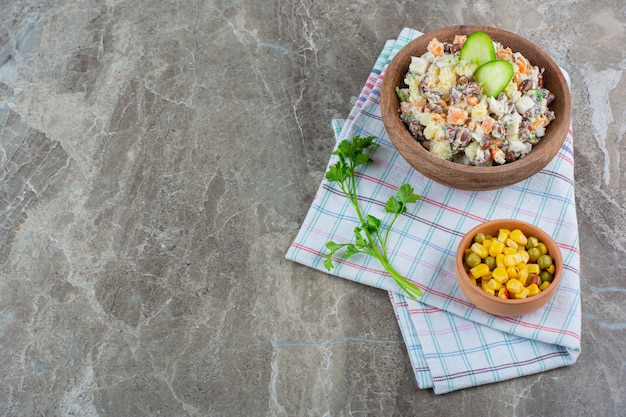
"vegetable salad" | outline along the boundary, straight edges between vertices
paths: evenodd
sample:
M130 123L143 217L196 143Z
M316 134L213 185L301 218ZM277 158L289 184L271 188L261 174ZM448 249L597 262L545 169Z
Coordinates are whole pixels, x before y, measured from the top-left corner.
M548 108L555 96L543 86L543 69L533 65L521 54L492 40L497 59L510 62L514 70L512 78L495 97L486 93L484 85L477 81L475 73L480 64L459 57L467 39L466 35L457 35L452 43L432 39L423 55L412 58L405 80L407 88L397 88L396 92L400 100L400 116L410 132L425 148L438 157L467 165L483 166L500 165L525 157L545 134L546 128L556 115Z

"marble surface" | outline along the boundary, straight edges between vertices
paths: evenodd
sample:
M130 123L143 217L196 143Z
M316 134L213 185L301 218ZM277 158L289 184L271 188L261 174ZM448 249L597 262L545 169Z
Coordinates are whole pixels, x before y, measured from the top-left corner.
M223 0L196 1L96 0L3 0L0 11L0 416L626 416L626 57L626 10L621 0L543 2L538 0L419 1ZM582 354L575 365L523 378L438 396L417 388L387 293L333 277L284 260L285 251L297 232L323 174L333 143L330 119L346 117L385 41L407 26L423 31L463 23L486 24L513 31L541 45L572 77L573 123L575 138L577 216L580 230L583 330Z

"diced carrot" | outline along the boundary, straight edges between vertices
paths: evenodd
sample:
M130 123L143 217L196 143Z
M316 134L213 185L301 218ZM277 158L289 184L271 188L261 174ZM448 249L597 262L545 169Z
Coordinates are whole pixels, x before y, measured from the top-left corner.
M465 96L465 102L470 106L476 106L480 101L477 96L472 95L469 95Z
M541 127L544 127L548 125L548 121L546 117L542 116L539 116L531 123L530 128L531 130L535 130Z
M461 108L455 107L448 107L447 122L454 125L460 125L464 124L467 119L468 115L467 111Z
M431 116L430 116L433 123L442 124L443 124L443 118L440 114L436 113L431 113Z
M512 57L512 51L508 46L507 48L501 49L495 52L498 59L510 60Z
M518 72L522 74L527 74L530 66L528 61L523 57L518 57L515 62Z
M495 125L495 119L489 116L486 116L481 125L482 128L486 134L490 134L492 130Z
M429 43L427 49L431 53L436 56L441 56L443 53L443 43L439 42L437 38L433 38Z

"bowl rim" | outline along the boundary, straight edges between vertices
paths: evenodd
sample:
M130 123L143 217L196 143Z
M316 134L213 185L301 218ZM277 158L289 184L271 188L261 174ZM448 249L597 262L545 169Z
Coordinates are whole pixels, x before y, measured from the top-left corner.
M564 267L562 253L557 243L547 232L535 225L521 220L504 218L498 219L488 220L473 227L464 235L458 245L455 260L455 267L457 280L465 279L469 281L469 277L463 266L463 256L465 249L469 248L469 242L473 239L474 235L485 228L489 230L495 229L499 229L498 225L506 224L510 230L519 229L533 230L534 234L540 241L544 242L548 241L557 250L550 252L556 269L553 276L553 280L548 288L537 295L521 299L503 299L488 294L477 286L473 285L465 286L459 285L465 294L465 287L475 295L492 303L503 305L517 306L535 303L539 304L538 308L547 302L555 293L560 283Z
M496 27L476 25L460 25L443 27L423 34L403 46L393 58L384 71L380 94L381 118L390 139L398 151L408 163L410 154L415 154L424 160L424 165L438 165L462 174L477 175L495 175L510 172L512 167L520 171L529 171L528 175L502 186L479 188L484 190L502 188L528 178L545 167L556 155L566 139L571 123L571 95L566 79L560 68L544 50L529 40L514 33ZM547 129L549 133L559 144L548 147L548 141L540 141L532 148L540 152L547 148L549 152L539 164L536 158L527 158L531 154L510 163L485 167L465 165L440 158L430 153L411 135L399 116L399 101L394 87L404 85L404 75L408 69L406 62L410 62L411 56L416 56L415 48L417 44L422 43L435 37L445 40L448 33L469 34L476 31L483 31L490 35L494 41L499 41L499 37L507 36L528 47L524 50L514 50L527 56L529 50L550 65L544 65L545 70L550 70L550 77L554 77L553 86L559 85L559 94L558 99L563 101L561 107L564 113L558 115L561 120L551 122ZM433 180L438 181L416 167L419 171ZM532 65L542 65L531 61Z

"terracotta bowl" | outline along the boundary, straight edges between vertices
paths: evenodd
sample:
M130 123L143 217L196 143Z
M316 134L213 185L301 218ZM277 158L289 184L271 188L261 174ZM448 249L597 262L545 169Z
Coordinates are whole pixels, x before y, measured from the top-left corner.
M561 252L553 239L544 231L533 225L522 221L510 219L499 219L483 223L471 229L461 240L457 250L455 267L458 282L461 289L468 299L477 307L489 313L500 316L518 316L530 313L545 305L554 295L560 282L563 270L563 260ZM481 233L497 236L498 230L502 228L511 230L520 229L527 237L534 236L547 246L549 255L553 258L555 269L552 282L545 290L538 294L524 299L505 299L490 295L473 283L464 268L463 261L465 250L470 247L476 234Z
M502 188L524 180L541 170L550 162L560 149L567 135L571 119L571 98L565 78L555 62L535 44L513 33L487 26L452 26L430 32L414 40L401 49L388 66L384 75L380 99L381 115L386 130L392 142L402 157L414 168L427 177L439 183L458 189L478 191ZM546 134L530 153L523 158L507 164L489 167L467 166L442 159L432 154L416 141L400 118L398 98L395 91L396 87L406 87L404 81L412 56L419 56L426 52L428 43L435 37L441 41L452 42L456 34L468 35L476 31L486 32L494 41L498 41L515 52L520 52L534 65L544 69L544 86L556 96L550 107L556 117L546 129Z

